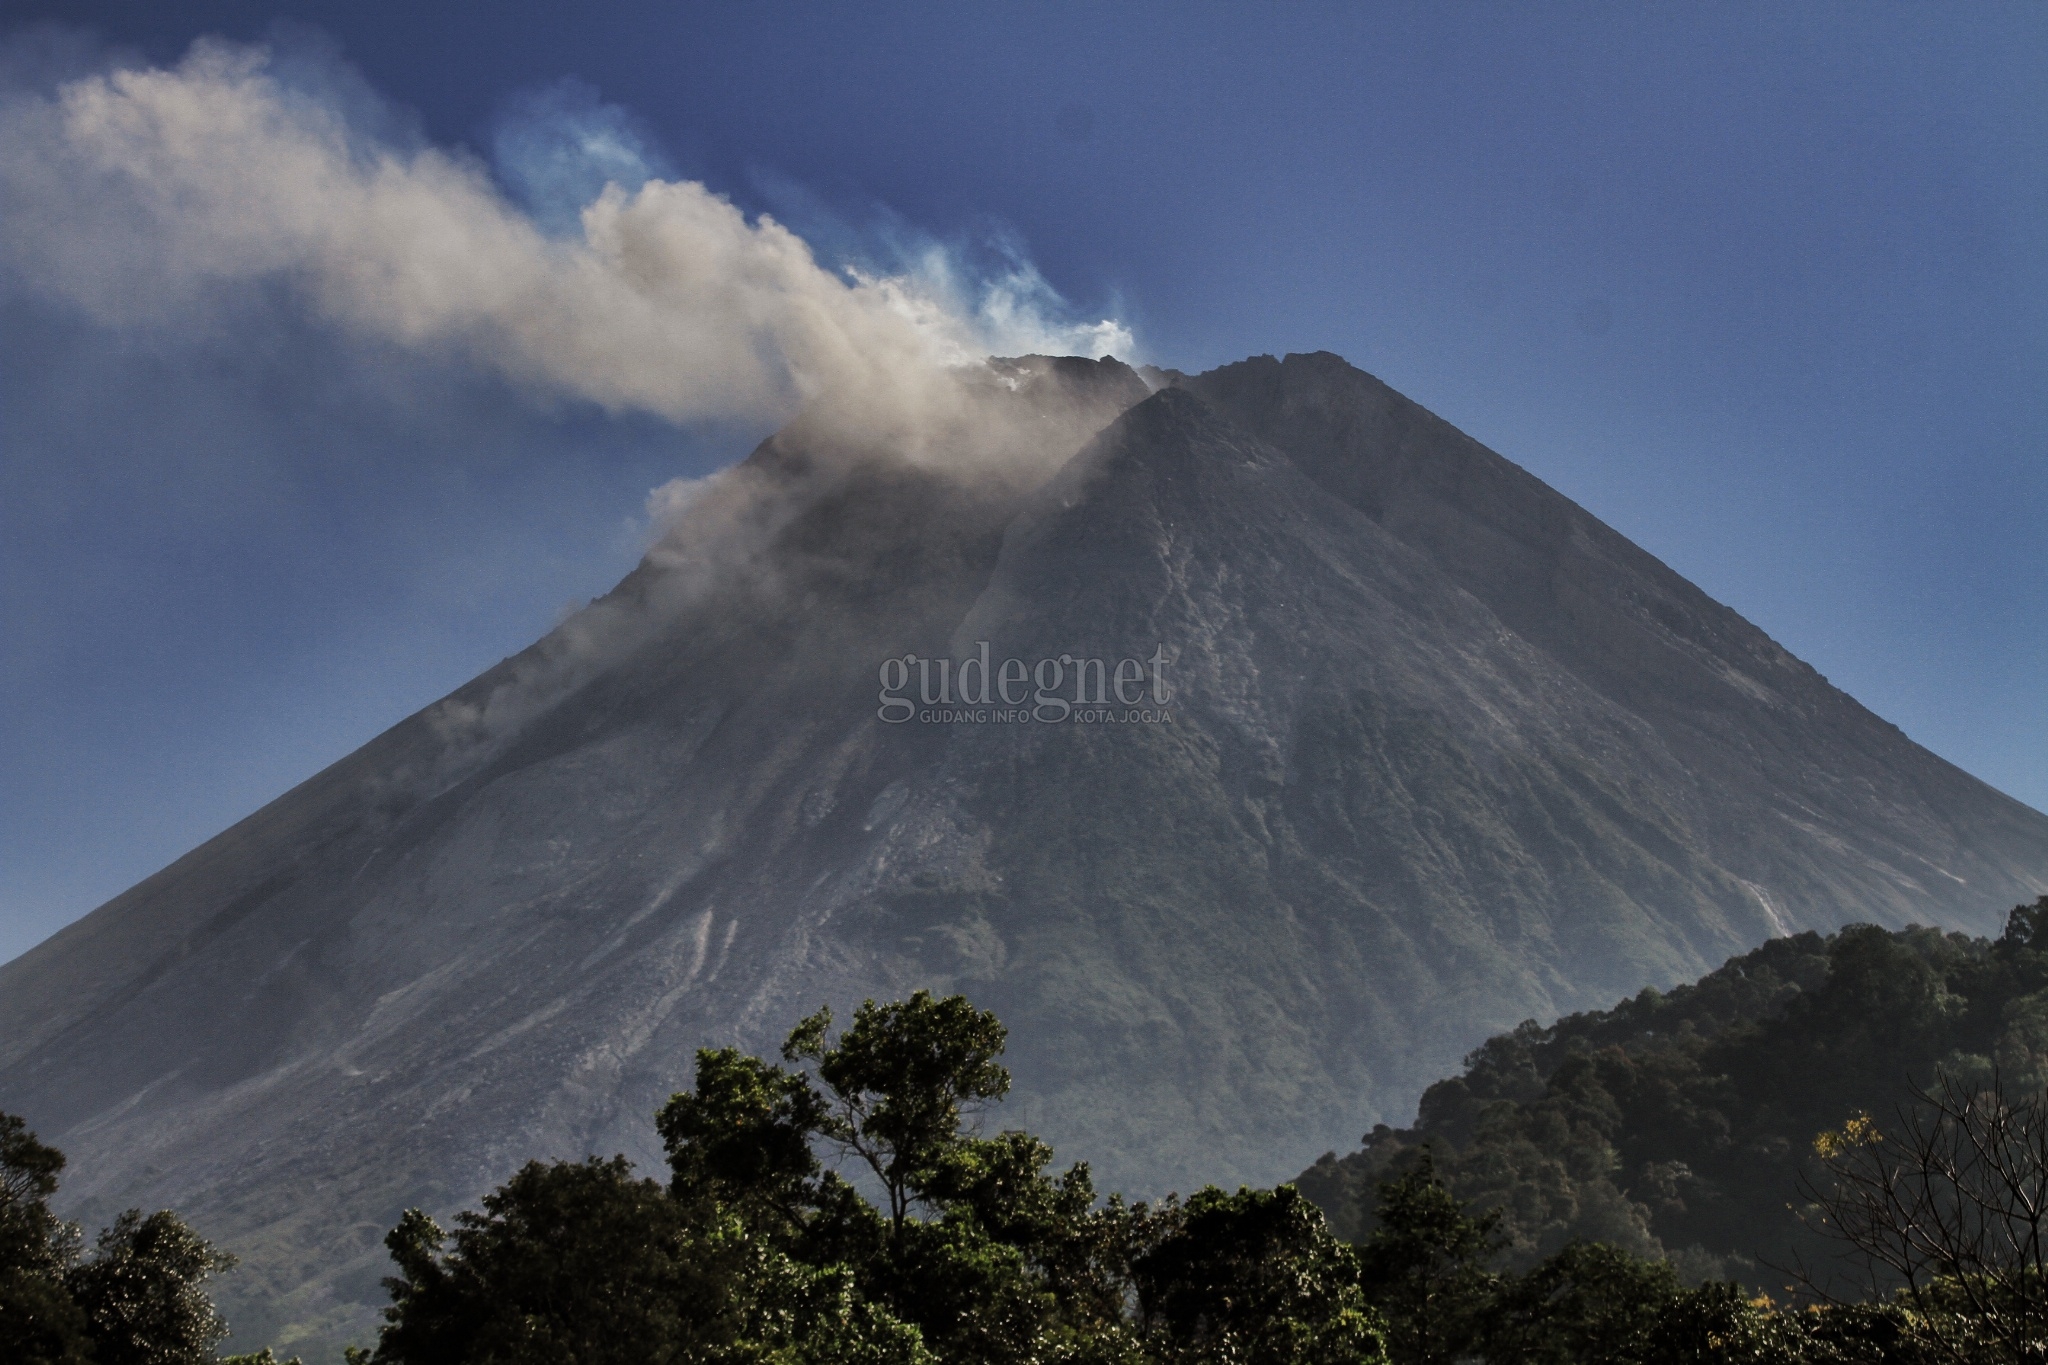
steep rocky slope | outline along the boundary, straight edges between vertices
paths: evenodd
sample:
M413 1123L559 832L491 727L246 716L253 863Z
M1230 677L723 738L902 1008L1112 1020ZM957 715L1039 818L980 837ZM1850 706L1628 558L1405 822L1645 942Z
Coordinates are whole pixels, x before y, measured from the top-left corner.
M1991 929L2005 908L2048 889L2048 821L1913 745L1744 621L1506 460L1331 355L1267 357L1148 390L1116 362L1021 362L987 398L989 419L1038 453L1036 460L910 459L837 440L815 413L700 493L664 544L612 596L0 971L0 1096L71 1156L85 1214L171 1202L244 1255L229 1301L251 1334L290 1321L328 1336L362 1329L382 1271L381 1233L407 1204L443 1213L472 1201L528 1155L651 1154L651 1113L706 1042L769 1050L800 1012L923 986L968 992L1011 1024L1016 1092L997 1119L1035 1129L1134 1192L1275 1179L1382 1120L1492 1031L1691 977L1774 934L1854 919ZM885 660L1062 662L1058 697L1139 676L1063 720L1060 703L1020 722L997 696L981 721L895 723L880 691Z

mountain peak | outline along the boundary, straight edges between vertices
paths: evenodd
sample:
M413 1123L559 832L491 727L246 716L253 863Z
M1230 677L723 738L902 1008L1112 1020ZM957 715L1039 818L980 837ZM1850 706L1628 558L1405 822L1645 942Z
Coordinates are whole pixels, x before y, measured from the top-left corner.
M1987 929L2008 905L2048 890L2048 822L1908 742L1745 622L1540 481L1333 354L1255 358L1193 377L1065 357L996 360L981 391L946 438L914 452L840 441L821 405L708 486L627 585L581 617L0 970L0 1102L72 1153L86 1209L175 1204L285 1292L280 1305L229 1305L258 1332L279 1320L367 1323L387 1225L409 1204L441 1215L472 1202L523 1158L620 1151L658 1163L650 1116L707 1043L767 1048L816 1004L959 989L1011 1025L1014 1120L1133 1193L1284 1177L1378 1121L1406 1119L1419 1092L1490 1032L1689 977L1776 934L1861 920Z

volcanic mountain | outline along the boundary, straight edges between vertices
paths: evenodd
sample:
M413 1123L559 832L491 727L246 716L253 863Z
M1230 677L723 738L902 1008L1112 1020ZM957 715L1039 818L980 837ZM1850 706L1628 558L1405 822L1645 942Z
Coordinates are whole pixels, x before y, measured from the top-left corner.
M707 1043L770 1052L800 1013L928 988L964 992L1010 1025L1014 1095L988 1122L1030 1128L1133 1193L1284 1178L1379 1120L1405 1121L1419 1092L1493 1031L1696 976L1773 935L1858 921L1993 930L2006 907L2048 891L2048 820L1923 750L1743 620L1543 483L1332 354L1261 357L1195 377L1081 360L996 362L956 432L914 453L843 436L818 409L694 493L663 542L608 598L0 970L0 1103L70 1153L74 1217L170 1204L245 1261L224 1295L249 1340L293 1322L317 1339L366 1335L387 1229L410 1204L446 1216L533 1156L656 1155L650 1116Z

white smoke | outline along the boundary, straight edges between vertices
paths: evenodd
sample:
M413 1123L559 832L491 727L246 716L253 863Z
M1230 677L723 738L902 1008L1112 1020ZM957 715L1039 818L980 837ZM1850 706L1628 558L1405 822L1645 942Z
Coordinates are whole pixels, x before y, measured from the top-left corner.
M579 609L481 689L444 700L431 717L447 748L435 768L413 777L431 790L470 770L537 715L652 638L689 603L738 578L757 596L772 590L779 569L762 552L810 498L829 496L838 471L871 455L939 463L990 490L1029 486L1115 415L1102 398L1062 399L1052 378L1035 394L1025 368L982 365L989 355L1131 355L1131 333L1113 320L1079 324L1021 251L1000 248L996 269L975 271L943 247L886 243L893 267L826 267L799 235L669 171L640 127L585 87L561 84L515 102L496 145L500 179L475 158L424 144L344 70L277 59L267 49L203 40L177 66L101 68L42 91L11 83L0 61L0 288L22 289L78 310L113 331L179 339L207 329L232 329L277 301L368 346L480 368L545 399L571 399L671 420L778 424L807 457L802 475L734 467L706 479L672 481L649 495L644 532L658 583Z
M77 78L46 94L11 92L0 105L0 262L20 285L71 303L112 328L188 326L238 291L282 289L318 319L368 341L474 364L544 394L672 419L781 419L818 394L841 395L893 430L935 400L932 377L995 353L1131 354L1132 335L1117 322L1067 323L1057 297L1025 262L994 281L965 280L943 251L888 275L827 269L796 234L764 215L751 220L728 200L692 180L610 178L564 233L507 197L474 159L429 147L401 147L354 124L339 102L279 77L266 49L202 41L174 69L130 67ZM591 143L621 171L648 170L637 146ZM557 157L547 187L575 183Z

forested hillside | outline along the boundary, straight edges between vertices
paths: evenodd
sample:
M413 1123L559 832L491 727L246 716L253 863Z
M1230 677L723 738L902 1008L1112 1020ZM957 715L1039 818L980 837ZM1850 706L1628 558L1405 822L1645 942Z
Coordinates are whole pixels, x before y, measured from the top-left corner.
M1805 1218L1800 1177L1817 1178L1816 1138L1863 1114L1882 1132L1942 1073L1969 1087L1999 1076L2008 1095L2038 1094L2048 1082L2048 896L2015 910L1995 941L1914 926L1894 932L1864 924L1775 940L1668 994L1648 989L1609 1010L1571 1015L1546 1028L1529 1022L1476 1048L1462 1073L1427 1090L1411 1129L1376 1128L1349 1157L1326 1156L1297 1180L1298 1188L1325 1209L1340 1237L1358 1238L1372 1231L1375 1187L1432 1148L1438 1175L1473 1208L1499 1208L1509 1262L1527 1265L1580 1237L1670 1259L1689 1277L1724 1276L1775 1287L1787 1277L1772 1267L1833 1265L1836 1247Z
M1319 1164L1307 1181L1339 1211L1348 1245L1296 1188L1205 1190L1148 1204L1099 1197L1084 1163L1055 1173L1050 1146L1021 1130L985 1136L976 1115L1008 1092L1004 1026L960 996L863 1005L844 1032L825 1010L798 1022L775 1064L733 1048L699 1051L692 1089L674 1094L655 1119L671 1178L638 1177L625 1157L530 1163L445 1230L413 1208L384 1239L395 1269L377 1342L347 1350L347 1365L1083 1365L1924 1365L2048 1360L2048 1292L2041 1238L2048 1211L2048 1106L2040 1097L2048 974L2048 898L2016 911L1998 942L1862 927L1771 944L1691 987L1489 1042L1461 1077L1432 1088L1416 1130L1378 1132L1364 1153ZM233 1263L167 1212L123 1214L90 1259L48 1206L64 1157L0 1114L0 1357L13 1365L210 1365L225 1328L203 1286ZM1807 1279L1789 1304L1728 1278L1686 1286L1681 1268L1803 1251L1791 1213L1824 1214L1826 1250L1874 1275L1861 1295ZM1881 1130L1866 1103L1884 1094L1920 1106ZM1811 1140L1809 1167L1794 1136L1857 1104ZM1680 1258L1639 1254L1690 1234ZM1773 1203L1789 1182L1808 1210ZM269 1350L230 1365L274 1365Z

